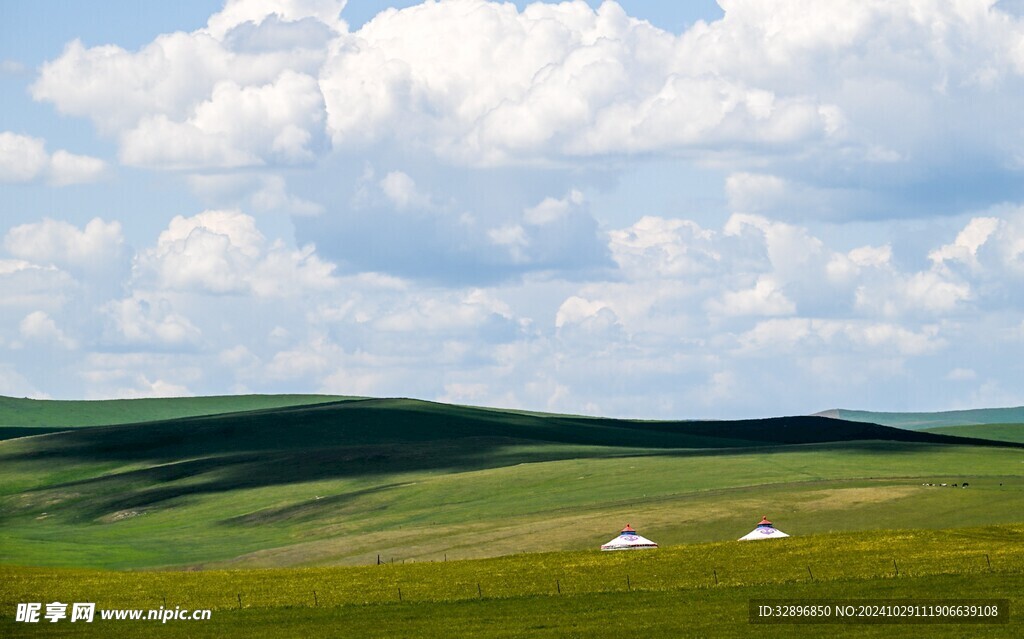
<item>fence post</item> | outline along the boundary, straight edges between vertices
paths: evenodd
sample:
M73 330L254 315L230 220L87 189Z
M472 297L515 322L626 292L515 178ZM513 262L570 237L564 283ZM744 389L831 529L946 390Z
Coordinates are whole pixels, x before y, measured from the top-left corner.
M985 555L988 567L988 570L991 571L991 564L990 560L989 555L987 552Z
M480 598L482 598L482 591L479 581L477 584L478 592L479 599Z
M628 573L626 576L627 584L627 590L630 591L631 591L631 585Z
M242 607L242 603L240 593L237 593L238 605L240 611Z
M398 587L398 594L400 602L404 600L403 599L402 592L400 587Z
M314 597L314 603L315 607L318 607L318 600L317 593L314 589L313 591Z
M895 576L898 577L899 575L899 571L898 566L895 559L893 559L893 563L895 571Z
M719 582L717 575L717 571L715 570L713 570L714 581L717 586Z
M813 574L808 564L807 569L811 580L813 580L814 579Z

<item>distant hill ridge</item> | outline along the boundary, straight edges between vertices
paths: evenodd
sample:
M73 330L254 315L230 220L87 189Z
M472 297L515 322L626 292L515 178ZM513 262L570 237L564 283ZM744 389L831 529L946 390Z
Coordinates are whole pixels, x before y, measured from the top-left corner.
M341 396L321 395L250 395L94 400L58 400L19 398L0 396L0 439L4 439L84 427L147 422L198 416L230 413L337 401L350 398Z
M200 455L332 447L388 447L433 442L502 441L543 442L583 446L712 449L860 441L880 441L954 444L1014 445L1005 443L908 430L865 422L810 416L800 416L742 420L674 421L633 420L515 412L406 399L348 399L333 401L316 401L261 409L175 418L142 423L66 429L51 434L36 443L37 454L107 458L129 457L174 459Z
M946 426L994 424L1024 424L1024 406L1015 407L976 409L935 412L881 412L843 409L832 409L816 413L815 416L858 422L865 422L912 430L920 430Z

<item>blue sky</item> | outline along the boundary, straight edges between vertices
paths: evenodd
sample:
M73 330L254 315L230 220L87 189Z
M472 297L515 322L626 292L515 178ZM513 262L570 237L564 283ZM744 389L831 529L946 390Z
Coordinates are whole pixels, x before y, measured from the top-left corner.
M1024 126L1024 27L1020 2L838 2L811 6L795 1L523 3L299 0L157 3L117 1L95 7L68 0L0 6L0 241L0 394L62 398L280 392L398 395L476 404L636 417L732 417L805 413L837 406L884 410L936 410L1020 403L1024 258Z

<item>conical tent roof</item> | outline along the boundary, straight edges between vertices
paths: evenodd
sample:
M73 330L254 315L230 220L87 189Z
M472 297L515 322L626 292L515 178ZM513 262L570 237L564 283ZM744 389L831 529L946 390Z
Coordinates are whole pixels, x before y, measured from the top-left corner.
M767 519L767 516L764 516L755 529L738 540L761 540L788 537L789 535L779 530L773 526L772 522Z
M657 548L658 544L641 536L628 524L627 524L616 538L601 546L602 551L641 549L650 548Z

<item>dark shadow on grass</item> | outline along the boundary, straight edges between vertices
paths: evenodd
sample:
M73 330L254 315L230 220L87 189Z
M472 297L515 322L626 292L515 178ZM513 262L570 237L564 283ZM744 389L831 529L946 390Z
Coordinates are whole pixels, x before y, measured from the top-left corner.
M682 456L752 453L768 455L801 447L852 449L921 450L905 444L971 444L1023 448L1022 444L973 440L819 417L793 417L758 420L696 422L692 421L658 422L512 413L408 400L358 400L251 412L66 431L32 439L0 460L37 461L44 464L60 464L63 460L154 464L146 468L51 487L75 491L89 487L73 506L80 515L90 518L118 510L142 508L199 495L293 483L428 471L459 472L519 464L587 457L607 457L638 454Z
M0 426L0 441L5 440L31 436L48 434L58 432L66 431L68 428L25 427L23 426Z

